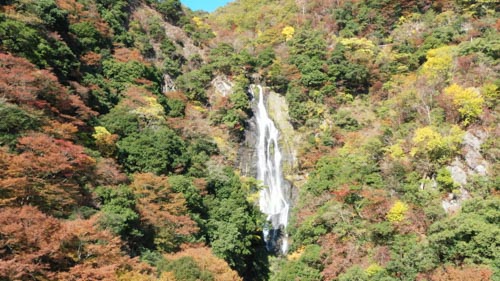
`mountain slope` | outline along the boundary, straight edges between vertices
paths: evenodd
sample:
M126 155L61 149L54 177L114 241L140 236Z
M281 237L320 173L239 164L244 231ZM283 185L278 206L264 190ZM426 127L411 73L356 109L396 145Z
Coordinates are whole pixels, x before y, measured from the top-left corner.
M498 163L497 127L498 121L498 6L492 2L476 3L453 1L428 2L330 1L238 1L208 17L219 40L233 42L233 47L251 52L256 58L267 58L267 62L257 71L268 86L286 96L292 121L297 129L309 141L300 148L298 177L306 173L307 181L296 181L300 194L294 208L294 222L289 227L294 251L286 259L276 260L271 280L419 280L494 280L499 277L496 253L498 228L490 218L472 210L484 209L498 216Z
M212 80L213 66L198 70L207 56L206 41L213 35L204 27L198 25L191 11L184 11L178 1L10 1L2 3L0 19L1 115L3 121L0 128L1 156L0 195L1 245L0 279L13 280L37 279L68 280L238 280L266 274L265 259L253 258L265 249L259 243L260 215L246 199L246 191L226 192L241 189L242 181L226 164L231 164L219 151L214 137L205 135L215 129L225 139L232 138L223 126L206 121L206 102L205 85L193 89L190 83L197 83L193 70ZM235 219L228 221L225 213L238 207ZM164 81L172 81L169 90ZM179 87L185 91L171 91Z
M64 0L23 1L0 1L0 229L0 280L466 280L495 280L499 278L498 118L500 33L499 6L493 1L345 1L237 0L212 14L196 13L183 8L177 0L146 1ZM260 183L236 170L252 110L248 89L251 84L262 84L283 97L287 104L273 105L272 111L287 107L290 120L275 120L277 124L291 123L283 133L283 143L292 137L298 163L284 169L296 192L289 231L291 251L280 257L266 251L261 235L265 219L254 202ZM270 112L274 119L287 115Z

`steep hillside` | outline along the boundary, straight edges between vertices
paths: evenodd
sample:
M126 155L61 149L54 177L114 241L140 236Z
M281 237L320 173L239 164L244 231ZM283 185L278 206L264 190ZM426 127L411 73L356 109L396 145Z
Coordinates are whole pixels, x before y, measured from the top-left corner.
M286 97L290 109L291 121L305 141L298 156L300 169L294 173L306 175L307 181L291 174L299 191L293 214L293 223L288 227L292 238L292 252L284 259L273 261L271 280L458 280L495 280L499 278L498 251L498 196L498 78L500 46L499 36L498 5L493 2L433 1L237 1L207 17L219 40L231 43L237 50L249 52L255 57L264 59L257 72L265 84Z
M255 190L255 184L239 177L231 167L230 151L241 130L238 126L246 117L247 98L242 85L230 100L222 99L212 106L219 111L208 112L208 96L205 91L222 66L205 62L209 58L213 61L222 56L206 47L213 34L191 11L183 9L178 1L5 1L1 3L0 26L0 92L0 146L0 280L216 280L265 279L267 269L264 247L259 238L262 218L253 204L246 201L247 195ZM217 97L215 90L210 90L211 96Z
M499 112L500 6L494 1L347 1L237 0L211 14L190 11L177 0L0 0L0 248L0 280L480 280L500 280L498 125ZM269 114L281 131L280 143L284 152L284 177L292 184L291 221L286 228L290 249L284 254L267 251L262 233L268 224L257 203L262 186L243 153L249 149L254 107L248 90L252 84L264 85Z

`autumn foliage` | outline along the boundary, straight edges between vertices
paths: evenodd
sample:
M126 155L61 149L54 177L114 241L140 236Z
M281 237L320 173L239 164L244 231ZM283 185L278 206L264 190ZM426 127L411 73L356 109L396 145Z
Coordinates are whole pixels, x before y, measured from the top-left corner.
M11 280L20 280L45 278L53 280L116 280L119 274L132 270L142 271L146 272L150 270L147 266L139 264L137 260L129 258L120 251L122 243L118 237L112 236L109 232L98 230L96 226L96 218L85 220L80 219L72 221L63 222L42 213L35 207L25 206L21 208L5 208L0 210L0 278L5 278Z
M189 217L186 206L186 201L182 194L173 192L166 177L162 176L156 176L150 173L143 174L134 174L134 180L130 185L132 190L138 199L138 210L141 216L142 221L154 232L154 244L160 249L171 251L177 249L182 241L198 231L198 227L194 221Z
M449 280L464 281L486 281L491 280L492 274L491 270L487 268L481 267L464 266L459 268L450 266L447 266L436 269L430 277L430 281L445 281Z
M213 274L213 281L241 281L242 279L237 273L237 272L231 269L225 261L221 259L216 257L210 249L206 247L190 247L172 255L168 255L165 257L169 260L174 260L179 259L185 257L192 257L193 259L199 267Z
M55 139L42 133L33 133L19 139L17 147L18 154L13 154L3 150L0 153L5 160L1 163L4 171L0 178L0 184L3 188L1 195L1 202L3 206L21 206L27 204L38 205L41 209L53 214L64 215L77 205L84 203L86 195L82 189L83 183L81 179L86 176L90 176L95 165L95 160L85 154L83 147L64 140Z
M492 0L368 0L236 0L212 13L191 11L178 0L0 0L0 280L226 281L353 280L479 281L498 280L500 275L497 250L499 243L498 125L500 25L498 4ZM265 86L269 114L280 130L284 180L290 183L290 213L289 224L279 232L289 236L289 253L268 252L262 235L266 219L256 204L261 184L252 179L254 168L241 153L252 150L255 104L248 91L254 83Z
M50 71L37 69L33 64L22 58L17 58L9 54L0 53L0 89L1 97L12 103L36 109L42 110L49 115L62 121L74 123L76 125L83 125L85 120L95 116L95 112L85 105L79 96L71 94L58 82L56 77Z

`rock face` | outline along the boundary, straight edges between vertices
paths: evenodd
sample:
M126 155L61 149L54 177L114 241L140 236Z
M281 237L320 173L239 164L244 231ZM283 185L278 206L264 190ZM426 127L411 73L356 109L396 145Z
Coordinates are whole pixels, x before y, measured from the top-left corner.
M446 198L442 200L442 208L448 213L453 213L459 210L463 201L471 198L470 194L464 187L467 183L468 177L474 175L486 175L488 172L488 163L481 154L481 146L488 136L486 131L479 129L473 129L466 132L463 139L463 143L462 158L456 157L454 161L447 168L450 172L453 181L460 186L458 192L451 193L450 192Z
M166 93L171 92L176 90L176 86L174 81L169 74L164 74L163 79L164 77L164 83L162 89L163 93Z
M284 97L274 92L269 92L268 95L267 106L271 119L273 119L279 131L281 132L280 145L283 155L283 168L286 174L290 174L298 168L297 149L301 141L301 137L294 130L292 125L289 121L290 119L288 105Z
M462 163L458 157L451 163L451 165L447 167L450 172L453 181L461 186L464 186L467 182L467 169L463 163Z
M463 202L471 198L471 197L468 191L463 188L460 188L459 193L449 193L447 197L446 198L442 200L441 204L446 213L453 213L457 212L460 208L462 203Z
M191 38L187 36L187 34L179 27L173 25L165 21L164 25L167 37L173 40L177 45L181 47L180 50L184 58L188 59L196 55L198 55L203 58L204 57L204 53L202 49L196 46ZM177 42L182 42L182 44L178 44Z
M452 179L461 186L464 186L467 182L468 176L475 175L486 175L488 171L488 163L481 154L481 146L488 136L486 131L478 129L474 129L466 132L463 139L463 148L462 159L458 157L453 161L451 165L447 167L451 174Z
M270 118L274 121L277 128L280 132L280 137L279 142L282 155L282 165L285 178L288 178L298 167L297 151L301 140L301 138L289 121L288 108L285 98L265 88L266 104ZM255 145L257 141L257 124L254 116L248 122L248 128L245 132L245 141L240 145L239 156L239 168L243 175L255 176L257 172L256 167L257 157L255 149ZM253 101L252 107L254 111L257 105L256 101Z
M297 144L299 140L289 122L288 107L283 97L266 89L261 92L265 100L258 105L260 94L255 96L252 102L252 107L254 115L248 122L248 128L245 133L245 140L240 147L239 154L239 168L243 175L255 177L265 184L266 188L260 191L259 205L262 212L268 215L267 222L263 227L264 240L269 251L283 254L287 252L288 246L288 236L286 230L290 206L293 202L295 191L293 183L288 180L290 174L298 165L296 157ZM261 87L255 87L254 91L258 91Z
M467 131L463 141L465 153L465 162L470 170L470 173L473 174L486 175L488 167L488 163L483 157L480 152L481 146L484 142L488 136L487 132L480 130Z
M257 173L257 155L255 145L257 142L258 135L257 134L257 126L256 122L255 117L248 120L248 127L245 133L245 137L244 141L240 146L238 153L238 167L242 174L242 175L255 177Z
M215 94L223 97L227 97L233 93L233 88L234 84L224 75L217 75L211 82L211 84L215 91Z

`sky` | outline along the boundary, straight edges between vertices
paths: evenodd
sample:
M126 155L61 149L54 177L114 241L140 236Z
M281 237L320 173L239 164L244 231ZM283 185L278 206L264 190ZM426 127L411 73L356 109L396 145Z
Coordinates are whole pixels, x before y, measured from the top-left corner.
M212 12L213 11L219 7L223 6L228 3L232 1L233 0L181 0L181 3L188 7L192 10L203 10L208 12Z

